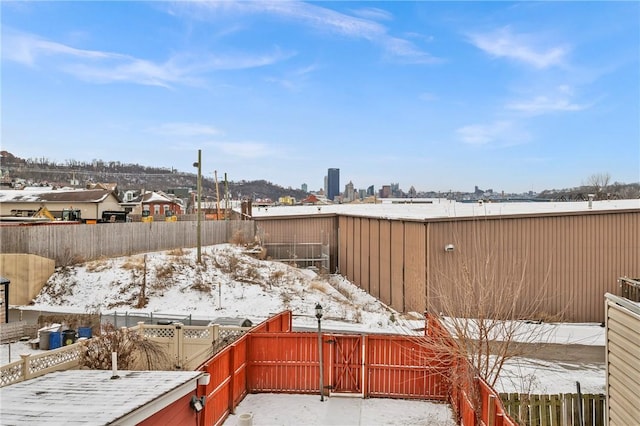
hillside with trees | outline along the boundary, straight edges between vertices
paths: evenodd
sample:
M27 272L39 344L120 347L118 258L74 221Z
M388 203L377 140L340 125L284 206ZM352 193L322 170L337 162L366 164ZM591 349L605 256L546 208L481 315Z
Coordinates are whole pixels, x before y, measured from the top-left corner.
M171 168L151 167L114 161L93 160L91 163L67 159L63 164L45 158L23 159L5 151L0 151L0 169L5 187L21 179L29 183L56 186L74 186L81 188L93 183L116 183L120 191L131 190L159 190L166 191L171 188L188 188L195 189L197 185L197 174L181 172ZM299 200L305 198L308 194L301 190L279 186L265 180L249 181L242 180L237 182L231 181L227 183L229 195L235 199L269 199L276 201L283 196L290 196ZM205 196L216 196L215 180L202 176L202 189ZM219 180L218 184L221 197L225 190L225 183Z

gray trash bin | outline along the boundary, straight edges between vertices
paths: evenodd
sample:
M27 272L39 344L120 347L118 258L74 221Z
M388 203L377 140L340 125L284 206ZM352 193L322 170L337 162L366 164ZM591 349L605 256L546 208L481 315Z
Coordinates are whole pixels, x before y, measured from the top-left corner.
M40 330L39 333L39 349L42 350L49 350L49 342L50 336L49 336L51 332L50 330Z

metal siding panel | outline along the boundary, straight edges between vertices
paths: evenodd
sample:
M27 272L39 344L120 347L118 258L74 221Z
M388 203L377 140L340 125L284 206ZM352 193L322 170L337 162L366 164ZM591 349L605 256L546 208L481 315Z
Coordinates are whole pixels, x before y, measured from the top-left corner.
M353 241L354 239L353 248L353 283L358 286L362 288L361 277L361 269L362 259L361 255L362 233L361 234L362 219L358 217L359 218L354 218L354 234Z
M404 289L404 274L405 264L404 241L404 222L400 221L393 221L391 224L391 306L395 309L401 312L405 312Z
M381 261L380 256L381 256L380 247L380 221L376 219L370 219L370 258L369 271L370 286L369 293L376 298L380 298L380 272L381 274L380 265Z
M380 220L380 262L379 264L380 268L379 291L380 293L379 298L384 304L391 305L391 222L387 220Z
M339 247L338 251L339 261L338 267L339 269L339 273L345 275L347 268L347 244L346 246L347 238L347 224L348 218L340 215L339 220Z
M354 218L352 217L347 218L346 227L346 271L344 271L348 280L353 282L354 274Z
M407 222L405 225L405 246L404 250L406 266L405 267L405 309L409 311L424 312L425 308L425 290L426 286L425 282L426 268L425 262L426 258L425 247L425 241L426 225L423 223L411 223Z
M370 281L370 251L371 247L370 236L370 229L372 220L367 218L363 218L361 228L362 241L361 246L361 258L360 267L361 271L360 280L360 286L366 291L371 294Z

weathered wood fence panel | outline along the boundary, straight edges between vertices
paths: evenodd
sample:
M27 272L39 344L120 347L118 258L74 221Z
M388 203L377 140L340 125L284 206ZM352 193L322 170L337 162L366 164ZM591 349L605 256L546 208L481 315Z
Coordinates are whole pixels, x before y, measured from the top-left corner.
M0 253L19 253L34 254L55 260L57 266L97 259L101 257L111 257L188 247L197 247L197 221L180 221L178 222L124 223L89 225L85 224L73 225L7 226L0 227ZM202 246L226 243L234 240L252 241L255 236L254 221L202 221Z
M30 324L25 321L15 321L17 322L5 323L0 324L0 343L14 342L24 337L34 338L37 337L37 331L38 327L37 324Z
M523 426L605 426L605 411L606 396L602 394L582 394L582 399L576 394L533 395L529 394L508 393L501 393L500 396L509 415L516 420ZM580 407L582 407L583 422L580 421Z

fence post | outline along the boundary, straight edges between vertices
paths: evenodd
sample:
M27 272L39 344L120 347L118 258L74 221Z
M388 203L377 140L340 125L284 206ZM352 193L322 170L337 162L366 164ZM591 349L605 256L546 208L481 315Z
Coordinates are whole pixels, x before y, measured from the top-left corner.
M175 332L174 335L174 344L175 348L174 351L176 359L176 369L182 369L184 364L183 356L184 352L183 347L184 342L183 337L184 337L183 332L184 334L183 324L178 322L179 323L174 323Z
M28 354L21 354L20 357L21 357L22 365L22 378L23 380L27 380L31 378L29 372L30 355Z
M488 412L487 425L490 426L495 426L496 408L496 398L494 395L490 394L488 396Z
M230 345L229 352L229 369L228 369L230 377L229 386L229 396L228 405L230 414L235 414L235 399L234 395L235 391L235 365L234 367L235 349L236 345L234 343Z
M209 326L210 330L211 340L212 345L214 345L219 338L219 324L213 324Z

